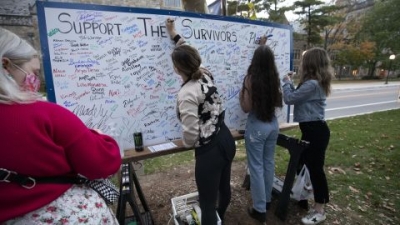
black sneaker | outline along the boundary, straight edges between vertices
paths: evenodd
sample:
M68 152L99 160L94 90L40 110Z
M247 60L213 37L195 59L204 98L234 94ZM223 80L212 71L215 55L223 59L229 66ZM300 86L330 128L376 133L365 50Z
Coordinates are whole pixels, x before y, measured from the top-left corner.
M248 208L248 213L250 216L251 217L256 220L262 223L266 222L266 213L263 213L259 212L253 208L251 207L252 208Z

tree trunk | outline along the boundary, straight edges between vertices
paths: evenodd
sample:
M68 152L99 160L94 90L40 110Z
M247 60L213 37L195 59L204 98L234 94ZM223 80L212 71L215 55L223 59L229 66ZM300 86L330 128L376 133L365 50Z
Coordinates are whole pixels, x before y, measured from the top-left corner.
M311 36L310 38L311 34L311 8L312 7L308 6L308 27L309 25L308 29L308 33L307 44L307 48L310 48Z
M206 0L182 0L184 8L185 11L201 13L208 13L208 10Z
M376 69L376 64L379 62L375 61L372 66L371 75L371 77L374 77Z
M372 78L373 76L372 77L373 71L372 66L373 68L372 64L369 64L369 66L368 77Z
M369 70L368 77L373 78L374 76L376 65L377 61L373 61L375 62L371 62L370 65Z

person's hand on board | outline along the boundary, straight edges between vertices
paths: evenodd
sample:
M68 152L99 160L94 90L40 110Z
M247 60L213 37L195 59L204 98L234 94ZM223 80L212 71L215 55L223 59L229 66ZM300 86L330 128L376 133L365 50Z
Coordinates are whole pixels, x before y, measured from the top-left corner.
M171 38L174 38L177 34L176 29L175 31L175 27L174 20L170 18L167 18L166 22L166 26L168 33L169 33Z

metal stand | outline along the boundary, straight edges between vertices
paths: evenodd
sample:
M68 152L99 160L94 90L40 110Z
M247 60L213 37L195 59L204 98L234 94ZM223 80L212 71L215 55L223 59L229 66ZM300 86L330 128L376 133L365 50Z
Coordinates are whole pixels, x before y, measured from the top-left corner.
M131 163L122 164L121 172L120 189L120 195L118 203L117 211L116 216L120 225L136 224L141 225L153 225L154 223L152 216L144 196L139 182L135 172ZM129 204L133 212L133 216L125 216L127 202ZM135 189L139 198L143 210L141 210L136 200Z

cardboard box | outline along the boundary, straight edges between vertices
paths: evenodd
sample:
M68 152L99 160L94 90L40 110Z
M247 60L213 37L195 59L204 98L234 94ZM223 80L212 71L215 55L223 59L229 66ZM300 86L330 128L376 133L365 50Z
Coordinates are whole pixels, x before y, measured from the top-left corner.
M193 209L194 205L199 206L198 197L198 192L188 194L172 198L171 201L172 205L173 217L175 224L175 225L179 225L178 221L177 221L176 217L178 214L180 218L185 219L186 219L186 215L190 215L190 211ZM217 212L216 211L218 221L217 222L218 225L221 225L221 220Z

